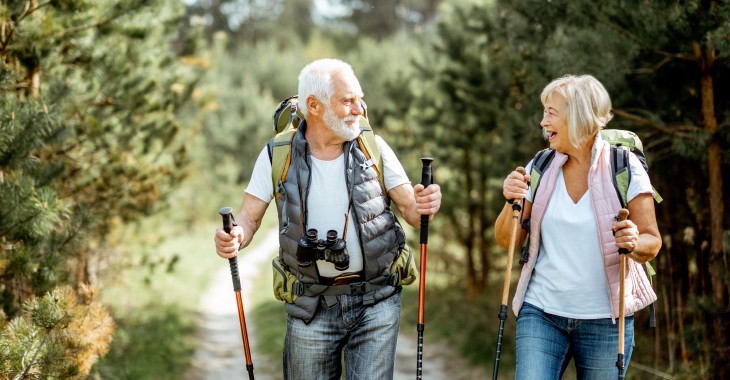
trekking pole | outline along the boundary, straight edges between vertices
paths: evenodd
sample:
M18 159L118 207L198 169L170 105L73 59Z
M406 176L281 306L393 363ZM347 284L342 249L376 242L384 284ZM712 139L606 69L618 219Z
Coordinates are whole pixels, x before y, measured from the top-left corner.
M618 379L621 380L625 379L624 351L625 329L625 307L624 303L625 285L626 261L629 253L628 249L620 248L618 252L620 257L620 271L619 294L619 319L618 352L616 365L618 369ZM622 208L619 212L617 219L619 222L627 219L629 215L629 210Z
M230 267L234 290L236 297L238 310L239 322L243 341L246 364L246 367L250 380L254 380L253 366L250 353L249 342L246 327L245 318L241 294L241 285L239 275L238 264L237 257L228 258ZM228 207L224 207L219 210L219 214L222 216L223 222L223 228L226 233L230 233L233 223L232 208Z
M508 299L511 279L511 273L517 232L520 225L520 215L522 208L519 201L512 200L513 220L513 226L508 249L507 260L500 310L498 316L500 321L493 374L493 380L497 380L500 359L504 325L508 313L507 308ZM519 167L515 170L524 176L526 173L524 167Z
M420 230L420 242L421 246L420 261L420 267L418 309L418 325L417 323L418 339L417 366L417 380L422 380L423 348L423 334L425 329L424 316L425 288L426 262L428 233L429 215L421 215ZM433 159L425 157L421 158L422 164L422 183L424 187L428 187L432 181L432 171L431 166Z

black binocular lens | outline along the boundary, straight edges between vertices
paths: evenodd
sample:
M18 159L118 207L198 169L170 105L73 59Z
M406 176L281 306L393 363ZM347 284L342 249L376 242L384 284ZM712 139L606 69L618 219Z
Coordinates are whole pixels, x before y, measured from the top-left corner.
M349 255L346 249L346 242L339 238L336 230L328 230L326 236L326 240L317 239L318 233L317 229L308 229L305 236L299 238L296 255L297 263L303 267L307 267L317 260L324 260L333 263L337 270L343 271L349 268Z
M315 243L317 242L318 238L317 239L318 231L315 229L308 229L306 233L306 236L309 241Z

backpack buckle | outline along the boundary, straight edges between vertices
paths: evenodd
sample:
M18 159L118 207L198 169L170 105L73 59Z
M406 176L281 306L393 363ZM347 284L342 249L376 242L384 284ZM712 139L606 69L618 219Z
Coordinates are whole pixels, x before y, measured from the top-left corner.
M298 296L303 296L305 292L305 284L302 283L298 281L297 281L292 284L292 293Z
M360 168L364 171L373 166L373 162L372 158L360 164Z
M364 294L366 291L366 282L355 282L357 283L352 283L348 284L350 288L350 294Z

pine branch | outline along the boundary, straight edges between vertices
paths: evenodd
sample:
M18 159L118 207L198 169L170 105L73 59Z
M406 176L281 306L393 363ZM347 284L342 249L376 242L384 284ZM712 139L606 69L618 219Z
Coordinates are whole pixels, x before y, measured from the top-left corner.
M52 2L53 1L48 1L44 3L38 4L34 7L31 8L31 1L26 1L26 6L24 10L18 18L16 22L17 23L18 23L28 16L41 8L51 4Z
M66 29L57 35L62 38L75 33L86 30L99 27L107 24L111 22L124 15L122 11L117 9L117 10L112 11L110 15L96 22L90 24L82 25Z
M663 66L667 63L671 61L673 59L670 57L664 57L662 60L652 67L650 68L640 68L633 71L634 73L639 74L652 74L656 72Z
M114 15L116 16L111 16L107 18L94 23L72 27L64 30L57 35L58 37L63 38L75 33L90 29L99 27L104 25L116 19L120 15Z
M12 38L14 34L15 28L8 26L5 22L2 25L2 32L0 35L1 38L0 43L0 52L4 52ZM31 8L31 2L26 0L26 7L15 22L16 25L28 16L38 10L52 3L52 1L48 1L37 5ZM7 26L9 29L7 37L5 35L5 30Z
M613 110L614 115L633 121L643 126L649 127L660 132L671 135L680 134L686 132L698 132L703 130L695 125L680 124L672 127L671 128L661 121L654 121L634 113L618 109Z
M645 50L669 59L677 59L687 61L696 62L699 58L694 54L674 53L655 48L650 44L646 43L636 35L627 29L620 26L616 23L610 20L607 16L600 12L586 13L581 11L576 3L572 3L568 6L571 8L577 13L598 24L602 24L615 31L629 40L635 43ZM651 70L656 70L665 64L664 59Z
M644 42L636 35L612 22L595 18L595 21L599 22L603 22L609 27L638 45L645 50L664 57L668 59L676 59L693 62L697 62L697 58L695 55L669 52L659 49L657 49ZM653 69L657 69L667 62L661 62Z
M17 379L21 380L25 379L28 375L28 373L32 367L37 358L38 354L39 354L41 349L44 345L49 335L49 331L52 329L68 316L68 313L66 313L60 318L59 318L51 328L47 329L45 334L41 342L37 348L30 362L20 377L17 377L13 380ZM23 362L25 358L24 355Z

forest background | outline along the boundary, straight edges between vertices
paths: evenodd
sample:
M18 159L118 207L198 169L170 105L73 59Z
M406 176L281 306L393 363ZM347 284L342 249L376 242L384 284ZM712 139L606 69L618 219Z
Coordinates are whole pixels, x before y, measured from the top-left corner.
M443 208L429 230L429 295L429 327L476 365L491 368L496 340L498 302L506 256L494 243L493 223L504 202L500 188L505 175L546 146L538 129L542 110L538 93L552 79L570 73L592 73L611 93L615 117L609 127L633 130L643 139L654 186L665 199L656 209L664 246L656 260L657 329L647 328L648 311L636 313L638 350L632 360L650 372L634 372L635 378L730 378L730 325L728 253L730 233L726 192L730 158L730 9L728 1L562 0L158 0L0 0L0 375L4 378L181 378L194 350L192 311L212 269L223 262L213 256L211 239L221 205L237 206L256 156L271 134L271 115L277 102L295 93L297 72L313 58L336 57L351 62L365 91L371 122L397 153L414 182L419 180L420 156L434 156L435 176L444 194ZM200 235L209 247L206 258L191 255L187 239ZM509 362L512 335L507 329L505 357Z

